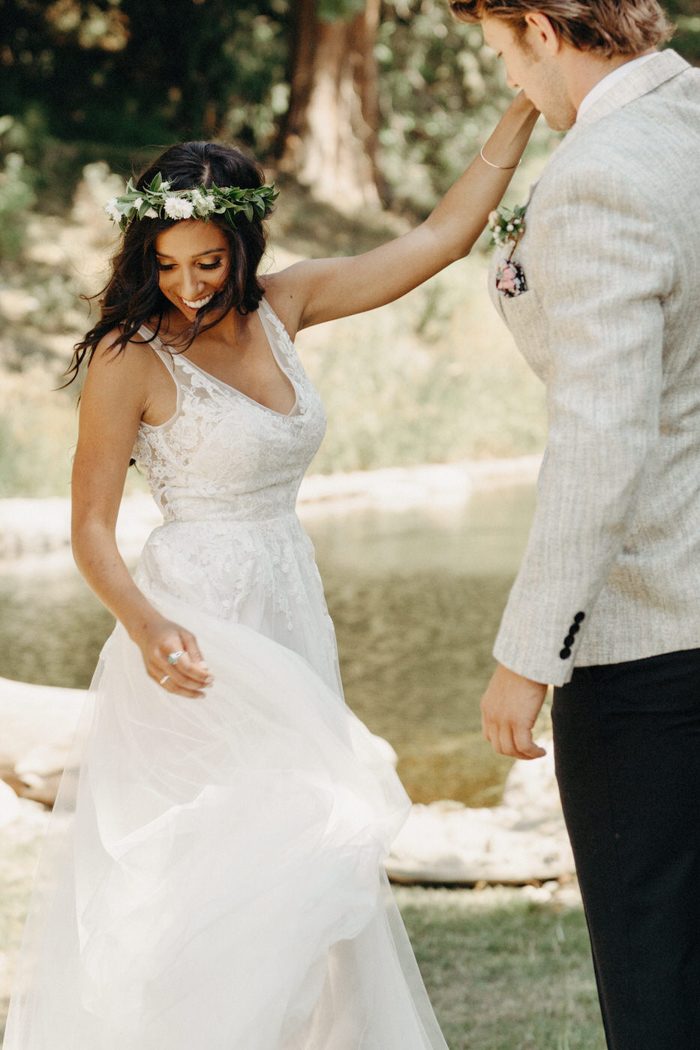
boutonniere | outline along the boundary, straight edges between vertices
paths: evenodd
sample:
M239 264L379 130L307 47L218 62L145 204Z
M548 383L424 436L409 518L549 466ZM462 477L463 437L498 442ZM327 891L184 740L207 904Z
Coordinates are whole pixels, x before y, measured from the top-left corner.
M511 210L504 207L500 207L489 214L488 221L488 226L491 232L491 246L496 247L502 247L513 241L513 252L525 231L525 217L528 205L520 205Z
M496 272L496 289L507 297L515 297L527 291L527 283L523 269L518 263L513 261L513 255L525 231L525 217L527 204L510 209L502 207L489 213L488 226L491 232L491 245L496 248L511 246L508 254L498 266Z

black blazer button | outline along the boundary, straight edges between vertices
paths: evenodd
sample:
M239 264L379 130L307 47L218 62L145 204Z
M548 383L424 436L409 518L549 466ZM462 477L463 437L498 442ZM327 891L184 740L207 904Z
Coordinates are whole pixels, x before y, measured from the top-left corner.
M576 613L574 617L574 622L578 624L582 623L585 619L585 613L581 611Z
M578 623L574 622L571 626L568 632L572 635L576 635L580 630L580 626Z
M571 649L567 646L561 650L559 655L562 660L568 659L571 655Z
M564 646L569 647L573 645L575 641L574 633L570 633L564 640Z

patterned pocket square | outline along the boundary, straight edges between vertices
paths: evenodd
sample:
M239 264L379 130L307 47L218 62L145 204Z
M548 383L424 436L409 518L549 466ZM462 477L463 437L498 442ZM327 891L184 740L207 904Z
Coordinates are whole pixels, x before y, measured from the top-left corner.
M496 271L496 287L499 292L506 297L511 298L516 297L527 291L527 283L523 268L517 263L511 260L504 260L498 267Z

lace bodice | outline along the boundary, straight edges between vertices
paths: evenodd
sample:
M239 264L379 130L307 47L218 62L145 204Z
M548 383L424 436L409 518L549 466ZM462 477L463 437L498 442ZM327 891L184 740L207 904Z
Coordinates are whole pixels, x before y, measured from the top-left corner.
M274 357L294 387L297 401L288 415L269 409L201 369L182 354L172 353L145 328L141 331L167 366L177 387L177 405L174 415L159 427L141 423L132 455L145 475L165 521L228 520L264 520L293 512L299 485L324 436L326 420L320 398L306 375L288 333L266 300L260 302L260 318Z
M294 388L296 401L288 415L267 408L198 367L184 355L170 352L144 328L143 333L170 371L177 388L177 406L172 418L157 427L141 423L133 454L165 519L147 540L134 574L137 584L150 597L165 593L218 618L237 621L280 641L304 656L335 691L340 692L335 641L311 542L294 511L299 485L322 439L326 420L320 398L303 370L290 337L264 298L260 305L260 318L274 357Z

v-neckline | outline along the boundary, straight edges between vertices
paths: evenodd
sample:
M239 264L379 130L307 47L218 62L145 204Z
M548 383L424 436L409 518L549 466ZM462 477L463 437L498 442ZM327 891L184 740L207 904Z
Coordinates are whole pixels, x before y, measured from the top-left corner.
M142 326L161 347L170 351L173 360L178 359L205 376L211 381L223 387L261 410L283 419L297 415L299 406L299 395L297 387L292 377L283 364L275 349L274 344L263 318L262 310L266 307L272 312L264 298L260 304L259 317L263 333L267 341L270 352L276 364L291 386L294 396L294 402L289 411L284 412L274 409L251 397L238 388L206 370L186 356L186 351L178 353L170 344L164 343L160 336L153 332L146 325Z

